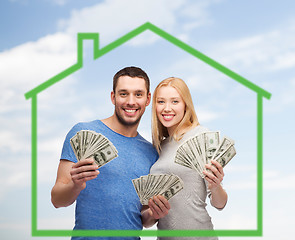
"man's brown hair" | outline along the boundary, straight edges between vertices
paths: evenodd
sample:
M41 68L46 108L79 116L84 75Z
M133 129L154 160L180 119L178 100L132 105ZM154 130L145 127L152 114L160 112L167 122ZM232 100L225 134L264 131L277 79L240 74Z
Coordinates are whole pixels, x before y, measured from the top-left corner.
M122 69L115 74L113 78L113 91L115 94L115 91L119 77L124 76L128 76L133 78L135 77L142 78L144 79L146 84L147 92L148 94L150 91L150 81L148 75L140 68L132 66L128 67L126 67Z

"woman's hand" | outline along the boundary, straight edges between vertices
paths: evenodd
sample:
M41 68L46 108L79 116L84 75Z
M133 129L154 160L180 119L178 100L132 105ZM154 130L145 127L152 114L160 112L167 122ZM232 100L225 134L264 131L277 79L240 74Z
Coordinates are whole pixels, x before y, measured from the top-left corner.
M167 199L161 195L156 195L158 196L155 196L149 200L148 205L151 211L151 216L155 219L159 219L167 215L169 210L170 210L170 205Z
M144 206L142 210L142 222L144 227L148 228L154 225L158 220L159 219L167 215L170 209L170 205L167 199L164 197L160 195L159 195L151 198L148 203L148 206Z
M217 161L213 160L211 160L211 163L213 164L205 164L206 169L212 170L210 171L207 170L203 171L205 178L208 182L208 187L211 191L219 187L224 177L224 174L222 166Z
M205 178L208 182L208 187L210 190L212 195L211 196L211 204L218 209L222 209L225 207L227 200L228 197L221 184L222 181L224 177L224 174L222 166L216 161L215 160L211 160L212 165L210 164L206 164L205 166L208 170L202 172L205 174Z

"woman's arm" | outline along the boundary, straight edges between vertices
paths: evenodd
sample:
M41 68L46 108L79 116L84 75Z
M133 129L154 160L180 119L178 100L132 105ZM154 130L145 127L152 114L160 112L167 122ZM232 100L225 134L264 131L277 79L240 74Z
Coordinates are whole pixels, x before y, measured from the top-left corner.
M204 175L205 173L205 178L208 182L208 188L210 189L211 193L211 205L218 209L223 209L225 206L227 202L228 197L227 194L223 188L221 184L222 180L223 180L224 174L222 166L221 166L217 161L213 160L211 161L212 165L208 164L204 166L211 171L203 171Z

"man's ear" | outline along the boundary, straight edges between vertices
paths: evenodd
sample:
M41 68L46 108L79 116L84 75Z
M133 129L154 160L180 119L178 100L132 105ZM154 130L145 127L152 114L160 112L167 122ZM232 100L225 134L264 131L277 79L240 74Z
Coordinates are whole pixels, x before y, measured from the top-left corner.
M111 100L114 106L115 104L115 94L112 90L111 95Z
M147 100L146 105L147 106L150 104L151 100L151 93L149 92L147 96Z

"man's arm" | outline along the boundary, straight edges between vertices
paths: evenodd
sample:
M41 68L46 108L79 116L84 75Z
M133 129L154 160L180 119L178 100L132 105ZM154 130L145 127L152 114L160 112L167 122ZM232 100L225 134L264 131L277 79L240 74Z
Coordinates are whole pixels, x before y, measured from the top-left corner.
M142 210L142 222L144 227L148 228L154 225L158 220L159 219L167 215L170 209L170 205L167 199L164 197L160 195L156 196L155 196L149 200L148 206L144 206Z
M52 203L56 208L69 206L74 203L80 193L86 186L86 182L92 179L96 178L99 173L97 164L93 164L93 159L86 159L74 163L70 161L66 160L60 160L60 163L58 169L56 182L51 192L51 199Z

